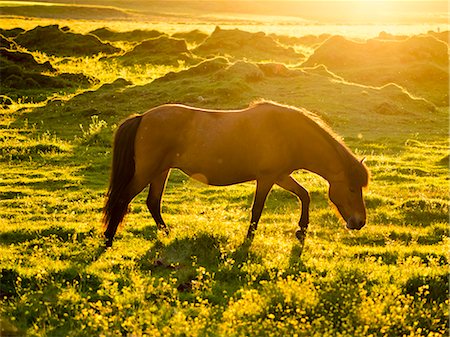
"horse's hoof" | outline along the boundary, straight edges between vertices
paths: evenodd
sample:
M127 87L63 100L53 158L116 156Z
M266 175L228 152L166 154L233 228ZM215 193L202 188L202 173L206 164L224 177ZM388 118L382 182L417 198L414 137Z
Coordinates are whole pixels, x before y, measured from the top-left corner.
M108 239L109 240L106 240L105 244L105 248L111 248L112 246L112 240Z
M169 230L161 229L162 230L158 230L157 235L161 235L163 237L168 237L170 233L170 231Z
M157 228L158 232L162 233L163 235L168 236L170 232L170 231L167 225L157 225Z
M305 231L301 229L299 230L297 230L295 234L297 239L302 243L304 243L304 242L306 235L306 231Z

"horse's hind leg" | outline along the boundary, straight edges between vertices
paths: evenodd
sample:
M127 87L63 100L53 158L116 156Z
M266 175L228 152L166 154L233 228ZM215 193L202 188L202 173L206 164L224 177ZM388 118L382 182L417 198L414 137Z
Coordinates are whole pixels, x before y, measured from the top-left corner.
M116 233L118 226L122 221L124 217L127 212L129 203L133 200L135 196L141 192L146 186L149 183L138 179L135 175L130 182L126 187L122 195L118 199L114 206L114 210L111 217L106 230L104 234L107 240L106 243L106 247L111 247L112 245L113 239Z
M301 215L299 223L301 234L305 235L308 227L309 219L309 210L310 198L307 190L300 185L293 177L289 176L284 176L276 182L277 185L290 192L296 195L300 199L302 208Z
M162 196L166 183L169 170L166 170L159 175L153 180L151 181L150 186L149 192L146 203L149 210L159 230L163 230L168 234L168 228L161 216L161 202Z

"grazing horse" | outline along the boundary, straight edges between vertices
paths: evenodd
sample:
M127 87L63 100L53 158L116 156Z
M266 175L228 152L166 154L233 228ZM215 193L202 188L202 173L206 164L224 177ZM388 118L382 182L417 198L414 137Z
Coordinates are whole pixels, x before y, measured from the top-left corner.
M315 116L305 110L268 102L260 102L242 110L207 110L176 104L158 106L141 115L131 116L120 125L115 134L111 178L104 211L106 246L111 246L118 226L122 221L133 198L149 185L147 206L158 228L167 231L167 227L161 216L161 200L170 168L178 168L189 176L206 184L221 186L256 180L256 188L247 238L252 240L267 196L274 183L297 196L301 202L301 215L297 237L304 236L309 222L309 194L291 175L295 170L304 169L320 175L329 182L329 196L350 229L361 229L365 224L366 212L361 189L368 184L369 176L368 170L332 132Z

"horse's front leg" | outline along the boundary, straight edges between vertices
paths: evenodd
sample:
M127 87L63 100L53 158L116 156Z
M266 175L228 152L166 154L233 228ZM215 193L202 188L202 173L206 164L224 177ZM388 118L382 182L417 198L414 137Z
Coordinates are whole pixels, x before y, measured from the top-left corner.
M285 176L277 181L277 185L296 195L300 199L301 203L301 215L299 223L300 229L296 233L297 238L303 242L308 227L309 221L309 211L310 197L308 191L299 184L293 177L289 176Z
M253 204L252 209L252 213L250 226L247 233L247 240L253 240L254 236L254 232L256 231L259 220L261 216L265 201L274 183L271 181L258 180L256 186L256 190Z

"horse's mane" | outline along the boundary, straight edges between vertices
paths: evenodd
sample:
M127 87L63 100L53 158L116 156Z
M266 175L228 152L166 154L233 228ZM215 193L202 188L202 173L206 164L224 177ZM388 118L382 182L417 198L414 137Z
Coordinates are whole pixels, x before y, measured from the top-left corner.
M369 181L369 171L362 161L358 160L344 142L342 138L338 135L316 114L303 108L299 108L292 106L280 104L272 101L264 100L260 100L252 102L251 106L262 105L266 104L278 106L289 110L298 112L304 116L306 121L310 123L321 135L331 145L336 149L343 163L350 181L354 181L359 186L367 186Z

